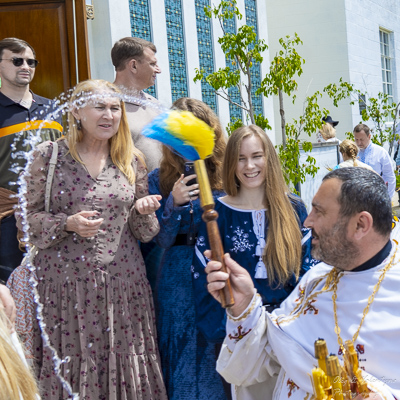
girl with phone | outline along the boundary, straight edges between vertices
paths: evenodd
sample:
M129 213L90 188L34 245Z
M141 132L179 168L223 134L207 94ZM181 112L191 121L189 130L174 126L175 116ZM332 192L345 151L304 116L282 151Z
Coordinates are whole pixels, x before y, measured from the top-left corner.
M155 238L156 243L165 250L157 276L154 296L155 298L158 339L162 368L169 399L192 400L226 399L221 378L215 370L216 357L214 345L208 343L195 326L195 303L191 278L191 268L196 234L202 222L201 218L202 212L200 205L198 183L190 183L197 176L190 172L190 165L184 164L186 160L164 145L160 168L149 173L149 194L162 194L161 207L156 211L160 224L160 232ZM181 98L174 102L173 108L191 112L215 130L215 146L213 156L205 160L213 195L215 199L224 194L222 190L222 160L226 145L219 119L205 103L198 100L189 98Z

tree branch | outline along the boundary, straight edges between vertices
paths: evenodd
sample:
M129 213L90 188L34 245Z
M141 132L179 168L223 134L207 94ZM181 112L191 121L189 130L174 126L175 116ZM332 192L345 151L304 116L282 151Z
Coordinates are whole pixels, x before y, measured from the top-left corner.
M243 106L232 100L228 93L226 92L222 89L224 94L224 95L219 92L215 90L214 90L216 94L225 100L226 100L232 104L237 106L242 109L248 112L248 109ZM224 97L225 96L227 97Z
M250 57L246 66L247 76L248 82L248 86L245 85L247 92L249 103L249 110L248 114L250 115L250 119L253 125L254 123L255 125L254 111L251 91L252 87L251 75L250 66L252 57Z

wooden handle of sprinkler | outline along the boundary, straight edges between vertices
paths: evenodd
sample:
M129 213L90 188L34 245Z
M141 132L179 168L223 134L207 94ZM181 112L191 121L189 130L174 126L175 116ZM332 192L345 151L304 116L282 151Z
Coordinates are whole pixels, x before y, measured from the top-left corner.
M222 263L222 271L227 272L223 257L224 252L217 222L218 214L214 209L208 209L203 212L202 219L206 222L209 241L211 249L212 254L211 259ZM220 294L221 304L224 308L230 307L234 305L234 300L229 277L224 288L220 290Z

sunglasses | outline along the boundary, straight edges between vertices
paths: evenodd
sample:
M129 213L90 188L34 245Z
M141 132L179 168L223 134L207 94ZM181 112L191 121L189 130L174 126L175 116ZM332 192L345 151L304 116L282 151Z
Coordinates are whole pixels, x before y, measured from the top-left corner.
M26 59L18 57L14 57L10 59L1 59L4 60L8 60L12 61L13 65L17 67L19 67L23 65L24 61L26 61L27 65L31 68L36 68L37 64L38 66L39 61L35 59Z

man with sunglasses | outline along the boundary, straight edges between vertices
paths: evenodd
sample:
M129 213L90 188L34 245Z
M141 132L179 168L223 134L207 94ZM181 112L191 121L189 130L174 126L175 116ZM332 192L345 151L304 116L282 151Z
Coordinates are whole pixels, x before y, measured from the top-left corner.
M25 167L26 160L22 157L13 157L19 152L24 152L31 149L24 139L29 138L41 127L41 140L55 140L61 135L62 127L59 122L52 120L45 121L46 117L53 108L53 101L34 94L29 87L34 75L38 62L33 48L26 42L17 38L6 38L0 41L0 170L0 219L1 223L0 238L0 280L5 281L13 270L20 264L24 253L20 251L17 236L17 230L14 215L14 206L17 202L17 198L12 197L18 190L17 182L19 171L13 167Z

